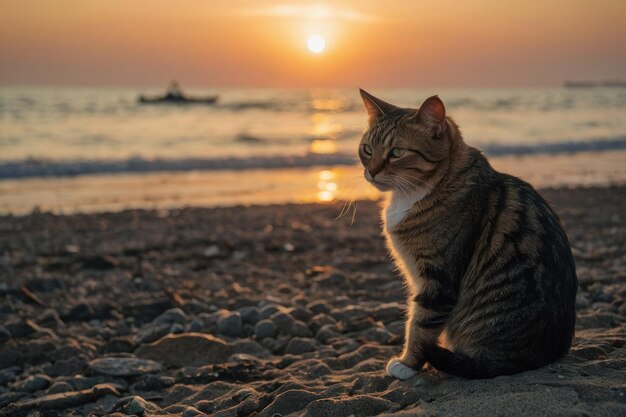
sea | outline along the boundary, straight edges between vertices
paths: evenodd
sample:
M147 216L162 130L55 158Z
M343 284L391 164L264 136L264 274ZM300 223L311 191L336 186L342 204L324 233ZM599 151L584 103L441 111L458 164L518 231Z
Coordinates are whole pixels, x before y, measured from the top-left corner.
M183 91L193 97L220 95L215 105L141 104L138 96L163 94L163 88L138 88L0 87L0 214L21 214L36 210L60 212L120 210L127 208L168 208L199 205L204 206L324 201L381 197L362 181L356 158L356 148L366 124L365 112L357 89L226 89L188 88ZM524 177L537 177L542 186L575 186L626 182L623 164L626 153L626 87L598 87L588 88L460 89L370 89L372 94L402 107L418 107L425 98L437 93L446 104L447 112L460 126L466 142L483 150L486 155Z

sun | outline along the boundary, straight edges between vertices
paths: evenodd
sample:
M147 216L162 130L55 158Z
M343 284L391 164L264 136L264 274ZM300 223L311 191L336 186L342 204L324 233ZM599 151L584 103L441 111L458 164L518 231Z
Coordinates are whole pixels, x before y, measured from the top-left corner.
M324 38L322 36L318 35L311 35L307 40L307 46L310 52L317 54L323 52L326 46L326 42Z

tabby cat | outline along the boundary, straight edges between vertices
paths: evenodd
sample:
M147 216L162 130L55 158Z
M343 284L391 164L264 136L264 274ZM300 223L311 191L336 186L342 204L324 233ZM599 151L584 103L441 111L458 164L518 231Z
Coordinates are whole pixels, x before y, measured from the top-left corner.
M387 374L400 379L410 378L427 362L438 370L468 378L487 378L541 367L562 357L569 349L574 333L577 280L573 258L567 237L556 214L531 185L515 177L495 171L480 151L466 144L455 122L447 116L443 102L436 96L428 98L419 109L399 108L360 90L369 117L369 126L358 146L366 180L389 195L382 214L387 244L396 265L404 277L409 293L405 343L401 356L390 360L386 368Z

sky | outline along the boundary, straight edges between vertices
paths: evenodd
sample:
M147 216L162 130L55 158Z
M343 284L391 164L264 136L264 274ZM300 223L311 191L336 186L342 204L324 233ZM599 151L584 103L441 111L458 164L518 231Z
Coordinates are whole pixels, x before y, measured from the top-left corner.
M228 87L494 87L557 86L568 80L626 79L626 1L622 0L385 0L304 1L236 0L0 0L0 85L160 86L175 78L185 86ZM326 49L317 55L307 49L307 38L315 33L326 40Z

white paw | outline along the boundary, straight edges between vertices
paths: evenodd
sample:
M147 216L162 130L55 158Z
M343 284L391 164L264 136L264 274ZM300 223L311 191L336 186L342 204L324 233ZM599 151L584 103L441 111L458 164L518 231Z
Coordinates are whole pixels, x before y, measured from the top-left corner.
M398 359L393 359L388 362L386 367L386 371L387 375L401 380L409 379L410 378L417 374L417 372L411 368L405 365Z

